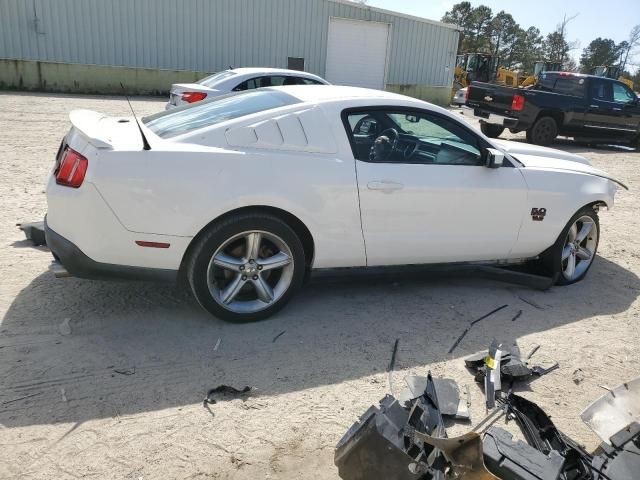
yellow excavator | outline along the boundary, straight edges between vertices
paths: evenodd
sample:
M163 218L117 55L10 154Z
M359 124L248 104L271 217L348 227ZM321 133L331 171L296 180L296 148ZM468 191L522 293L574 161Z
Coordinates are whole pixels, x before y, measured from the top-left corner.
M628 79L621 74L621 70L620 66L614 66L602 65L594 67L589 71L591 75L599 76L618 80L626 84L629 88L634 89L634 83L632 80Z
M534 65L534 71L532 75L526 76L521 76L516 72L503 67L498 67L499 62L499 58L490 54L484 53L468 53L457 55L454 75L453 90L454 95L457 90L467 86L473 81L493 82L512 87L525 87L535 85L538 75L547 71L557 71L561 70L561 62L537 61Z
M454 94L458 90L467 86L473 81L477 81L488 82L494 80L496 75L496 70L498 62L498 58L490 54L484 53L467 53L458 55L457 54L454 74L453 90Z
M520 87L527 87L535 85L537 82L538 76L543 73L549 71L561 71L563 65L559 62L545 61L537 61L534 65L534 69L532 74L523 79L520 83Z

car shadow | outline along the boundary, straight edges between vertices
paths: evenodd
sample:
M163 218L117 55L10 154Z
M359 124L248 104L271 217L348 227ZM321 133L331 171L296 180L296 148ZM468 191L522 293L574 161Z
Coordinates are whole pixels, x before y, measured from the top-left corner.
M428 271L407 276L399 272L356 277L322 276L310 282L285 310L269 320L248 324L225 323L207 315L186 292L175 287L154 284L105 282L76 279L56 279L48 272L41 274L17 295L0 324L0 423L6 427L72 422L139 413L201 402L208 390L222 384L255 387L255 395L269 396L343 382L386 371L395 339L400 339L398 368L424 367L439 361L462 357L487 347L494 335L504 342L516 342L520 337L599 315L610 315L627 310L640 293L640 281L634 273L602 257L598 257L587 279L575 285L540 291L489 280L466 273ZM470 322L503 305L509 305L472 328L451 355L447 351Z

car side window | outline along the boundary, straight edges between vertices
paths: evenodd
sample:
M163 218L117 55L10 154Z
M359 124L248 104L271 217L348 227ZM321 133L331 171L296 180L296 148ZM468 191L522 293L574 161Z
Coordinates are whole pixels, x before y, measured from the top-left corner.
M555 84L553 91L557 93L575 96L584 97L584 78L574 77L558 77Z
M234 91L243 91L248 90L270 86L269 77L257 77L245 81L241 83L232 90Z
M613 86L613 101L619 103L632 103L636 101L636 97L631 90L622 85L617 83L613 83L612 88Z
M423 111L395 111L391 109L373 109L369 111L346 112L345 123L355 158L362 161L378 163L407 163L474 166L482 164L481 146L478 137L454 121L438 115Z
M299 83L299 84L310 85L323 85L323 83L313 79L308 78L304 78L300 77L299 79L298 77Z
M606 101L612 101L611 83L600 80L592 79L590 86L590 94L591 98L595 100Z

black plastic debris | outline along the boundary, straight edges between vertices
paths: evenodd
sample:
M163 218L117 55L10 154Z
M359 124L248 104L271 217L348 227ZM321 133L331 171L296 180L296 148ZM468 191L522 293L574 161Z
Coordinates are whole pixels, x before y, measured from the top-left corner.
M347 480L386 480L392 478L400 480L419 479L423 478L423 472L409 467L416 462L409 454L405 446L404 432L409 416L409 412L401 406L393 396L387 395L380 402L379 407L371 406L348 431L338 443L336 447L334 462L337 467L341 478Z
M560 476L565 460L558 452L553 450L546 455L527 444L521 441L514 441L510 433L498 427L492 427L485 434L483 441L484 462L489 471L500 478L523 480L557 480Z
M640 423L634 422L609 438L611 443L603 442L600 447L603 453L593 458L592 465L592 469L595 474L593 478L596 480L619 479L627 479L638 478L640 475Z
M32 241L35 246L46 245L46 241L44 229L44 224L43 220L38 222L32 222L17 224L18 227L25 233L26 239Z
M220 397L225 398L236 398L250 393L252 389L250 386L246 386L242 389L238 389L234 387L226 385L219 385L219 386L209 390L203 401L204 405L211 404L215 404Z
M593 457L574 441L558 430L549 417L538 405L524 398L514 394L509 394L500 401L508 413L515 420L529 445L546 455L550 455L553 450L561 455L565 460L560 478L568 480L589 479L593 478L590 466Z
M536 347L526 358L522 357L520 350L517 345L505 346L496 342L497 345L491 344L495 349L500 346L500 384L512 385L514 382L527 380L531 378L544 375L559 368L559 365L556 363L549 367L535 366L530 366L528 362L537 349ZM496 358L488 356L492 350L475 353L465 359L465 366L474 373L475 381L479 383L485 383L485 379L488 368L487 362L494 364Z
M466 420L470 418L469 407L467 399L461 399L460 390L456 382L452 379L440 378L432 378L434 384L439 405L440 415L461 420ZM407 388L398 395L398 400L403 404L408 404L417 398L423 395L427 387L428 377L418 376L406 376L405 381Z
M583 413L583 418L604 440L596 453L589 453L580 445L557 429L546 412L533 402L512 393L505 394L496 389L495 401L497 406L475 430L454 438L448 437L443 420L443 412L453 410L459 391L454 381L443 379L433 379L430 372L427 377L407 377L407 400L400 401L391 395L384 396L378 407L370 407L348 431L336 446L335 463L343 480L386 480L390 479L443 480L449 479L484 480L628 480L640 478L640 411L637 407L637 393L640 389L640 378L609 390L608 394L595 402ZM507 420L515 420L526 441L514 440L512 434L498 427L489 427L481 437L479 428L497 412L506 412ZM468 358L468 365L488 367L499 356L499 346L496 341L484 359L478 355ZM511 349L502 358L521 358L518 349ZM617 425L621 422L627 425L609 436L611 424ZM500 370L498 363L493 363L491 370Z
M347 432L337 444L334 459L341 478L345 480L380 480L397 479L444 480L447 463L440 450L416 437L416 432L439 438L446 438L446 432L438 406L438 399L432 377L429 373L423 394L411 402L410 408L401 405L395 397L388 395L381 400L379 407L371 406Z
M495 403L496 395L501 389L501 372L502 350L502 345L495 340L494 340L490 347L484 362L485 372L484 384L485 388L486 405L487 409L491 409L495 408Z

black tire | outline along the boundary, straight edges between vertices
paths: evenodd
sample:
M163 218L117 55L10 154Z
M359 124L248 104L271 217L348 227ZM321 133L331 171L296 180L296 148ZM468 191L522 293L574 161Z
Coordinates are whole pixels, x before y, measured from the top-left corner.
M278 217L269 214L247 213L233 216L212 225L196 243L191 252L187 262L186 273L189 284L194 295L200 305L211 314L223 320L239 323L259 321L272 315L284 307L304 282L305 276L305 253L300 239L289 225ZM212 296L209 290L207 279L207 271L210 260L219 247L229 239L243 232L252 231L266 232L277 236L286 244L291 252L293 264L293 273L289 287L283 295L270 306L256 312L248 313L238 313L221 306Z
M584 207L574 214L558 237L554 245L541 254L539 259L530 265L532 272L544 275L555 279L556 285L569 285L581 281L586 275L595 260L600 236L599 219L597 214L592 207ZM593 220L598 233L592 261L584 272L576 278L569 280L565 277L562 271L562 253L565 246L565 242L570 228L581 216L588 216Z
M496 138L500 136L503 132L505 128L501 125L485 123L481 123L481 132L491 138Z
M526 131L526 137L528 142L534 144L543 146L551 144L554 141L558 134L558 127L554 118L548 116L544 116L537 119L531 128Z

